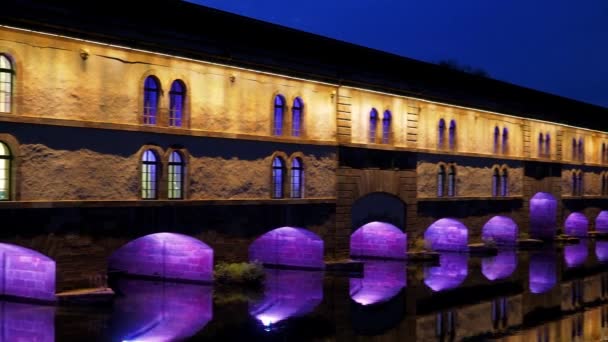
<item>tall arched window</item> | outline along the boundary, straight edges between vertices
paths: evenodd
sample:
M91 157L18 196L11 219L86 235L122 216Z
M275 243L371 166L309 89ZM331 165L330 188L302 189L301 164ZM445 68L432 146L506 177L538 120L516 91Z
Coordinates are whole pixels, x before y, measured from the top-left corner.
M500 177L499 170L498 168L494 168L492 176L492 196L494 197L498 196L500 187Z
M449 133L449 147L450 149L454 149L455 148L456 140L456 124L455 120L451 120L450 122Z
M505 126L503 129L502 136L502 152L503 154L507 154L509 149L508 130Z
M174 150L170 155L169 159L168 168L168 199L184 199L184 188L185 168L185 164L184 159L180 153Z
M603 163L607 162L606 161L606 144L604 143L602 143L601 161Z
M302 198L303 173L303 164L301 158L295 158L292 160L291 171L291 198Z
M160 87L159 82L157 78L153 76L149 76L145 79L144 88L144 93L143 116L143 124L156 125L157 121L158 110L160 94Z
M441 148L439 149L444 148L445 140L445 134L446 126L444 118L439 120L438 131L438 147Z
M384 144L388 144L390 140L391 124L391 113L388 109L383 113L382 126L382 143Z
M456 192L456 171L454 166L450 166L448 172L448 189L447 194L450 198L451 197L455 196Z
M142 154L141 177L141 181L142 199L156 199L158 195L159 162L156 153L151 150L147 150Z
M498 153L499 151L500 132L500 128L499 130L498 126L495 126L494 131L493 150L494 153Z
M581 171L579 171L577 176L578 180L578 196L583 196L584 194L584 173Z
M6 55L0 54L0 113L10 113L12 109L12 93L13 89L14 69L10 60Z
M577 151L578 153L577 143L575 138L573 138L572 141L572 159L573 161L578 160L578 158Z
M578 181L577 172L573 170L572 175L572 196L576 196L578 193Z
M283 198L284 194L285 184L284 185L285 177L285 164L284 160L280 157L274 157L272 165L272 198Z
M549 133L546 133L546 137L545 141L544 152L545 157L550 157L550 147L551 139Z
M538 156L541 157L543 156L544 148L544 135L541 133L539 133L538 144Z
M295 137L301 136L302 122L303 105L303 101L297 96L294 100L292 108L292 130L291 135Z
M509 186L508 177L508 172L507 168L504 168L502 171L501 177L501 181L500 195L504 197L508 196L508 184Z
M281 136L283 133L284 116L286 103L284 97L280 94L275 96L274 103L274 110L273 131L273 135L277 136Z
M369 143L375 143L376 139L376 132L377 128L378 114L376 109L372 108L370 112L369 121L369 135L368 139Z
M442 197L445 195L444 192L445 183L446 173L445 167L441 164L438 169L437 182L437 195L438 197Z
M11 189L10 185L11 181L11 161L12 157L11 152L7 145L0 141L0 201L10 200L10 193Z
M582 138L579 138L578 145L578 160L582 162L583 160L584 162L584 143Z
M186 96L186 91L185 86L183 82L179 80L175 80L171 85L170 94L170 105L169 122L169 126L176 127L182 127L185 100Z

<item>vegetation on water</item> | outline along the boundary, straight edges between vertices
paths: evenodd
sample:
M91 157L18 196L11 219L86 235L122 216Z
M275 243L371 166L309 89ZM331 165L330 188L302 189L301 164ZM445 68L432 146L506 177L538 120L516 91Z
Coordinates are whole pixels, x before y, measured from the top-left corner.
M215 266L214 273L214 278L216 283L230 285L260 286L263 284L265 277L264 267L261 263L253 262L243 262L241 263L219 263Z

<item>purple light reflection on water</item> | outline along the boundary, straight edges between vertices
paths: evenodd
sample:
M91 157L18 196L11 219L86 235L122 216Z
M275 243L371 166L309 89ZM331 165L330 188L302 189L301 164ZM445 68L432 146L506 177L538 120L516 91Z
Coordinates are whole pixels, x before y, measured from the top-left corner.
M596 219L595 229L598 231L603 232L608 232L608 211L601 211L598 215Z
M577 237L586 237L588 230L588 221L584 214L578 212L574 212L569 215L564 224L565 232L566 234L571 235Z
M266 233L254 241L249 248L249 260L261 262L265 264L312 268L315 269L324 269L324 263L323 257L324 249L324 244L322 239L314 233L306 229L290 227L283 227L272 230Z
M530 257L529 274L529 288L531 293L536 294L541 294L549 291L556 285L557 279L557 273L556 257L554 253L548 252L537 252L535 253L531 253Z
M507 245L511 246L516 244L518 229L517 225L511 218L503 216L496 216L491 219L483 226L482 231L482 240L487 241L491 240L500 245Z
M604 262L608 261L608 241L596 241L595 250L595 251L597 258L600 262Z
M531 198L530 203L530 231L531 237L541 239L553 239L556 232L556 228L557 202L551 194L543 192L540 192Z
M444 218L439 220L438 220L428 227L425 233L424 238L427 243L430 244L431 249L435 251L468 251L468 231L467 227L456 219Z
M53 301L55 298L55 286L56 266L55 261L44 255L36 251L15 245L0 243L0 285L0 295L20 297L48 301Z
M391 224L382 222L369 222L358 229L351 235L350 242L350 252L351 256L360 257L379 257L404 259L406 250L406 235L398 228Z
M577 244L573 245L569 245L564 247L564 259L568 268L578 267L584 264L587 258L588 254L588 242L582 238Z
M399 293L406 285L406 264L402 262L388 261L365 261L364 268L364 278L351 278L349 282L349 292L352 299L359 304L366 305L376 304L388 301Z
M464 254L450 253L441 253L440 258L440 266L436 267L425 267L425 276L424 283L432 290L436 292L456 288L466 279L468 271L468 255Z
M482 273L488 280L492 281L509 277L514 272L517 267L517 256L515 251L499 251L497 255L492 257L484 258L482 260Z
M55 307L51 306L45 306L8 302L0 301L0 327L1 331L0 340L4 342L23 341L50 342L55 341L55 327L54 325Z
M266 274L264 298L249 305L249 313L267 327L289 318L305 315L313 311L321 302L323 298L323 281L324 273L319 271L306 271L266 269Z

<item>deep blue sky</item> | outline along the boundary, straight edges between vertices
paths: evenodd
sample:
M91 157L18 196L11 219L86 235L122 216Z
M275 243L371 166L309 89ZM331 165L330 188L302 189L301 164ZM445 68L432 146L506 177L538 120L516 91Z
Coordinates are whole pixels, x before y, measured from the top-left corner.
M311 0L302 1L256 0L191 0L195 3L366 46L429 62L450 59L487 71L491 77L524 86L608 107L608 0L506 0L502 1L486 0Z

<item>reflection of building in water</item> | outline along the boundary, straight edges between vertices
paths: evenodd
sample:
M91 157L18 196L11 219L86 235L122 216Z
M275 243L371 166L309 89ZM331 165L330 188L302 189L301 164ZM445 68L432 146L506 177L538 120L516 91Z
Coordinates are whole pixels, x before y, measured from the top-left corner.
M487 279L492 281L502 279L511 276L517 267L517 255L515 251L511 250L500 250L496 256L483 258L482 261L482 273Z
M352 278L349 280L350 294L351 298L356 302L363 305L367 305L376 304L388 301L399 293L406 285L406 264L402 262L384 261L376 261L366 260L364 266L364 274L363 278Z
M601 262L605 262L608 261L608 241L596 241L595 246L595 251L597 259Z
M557 266L554 253L536 252L530 253L529 270L529 289L532 294L541 294L549 291L557 284Z
M55 307L26 304L0 301L0 342L26 341L51 342L55 342Z
M588 254L588 239L582 239L576 244L572 245L568 245L564 247L564 257L567 267L571 268L578 267L582 266L585 262L587 258Z
M457 287L466 279L468 270L468 257L466 254L448 253L441 253L439 261L440 265L436 267L425 267L425 274L424 283L435 292L452 289Z

